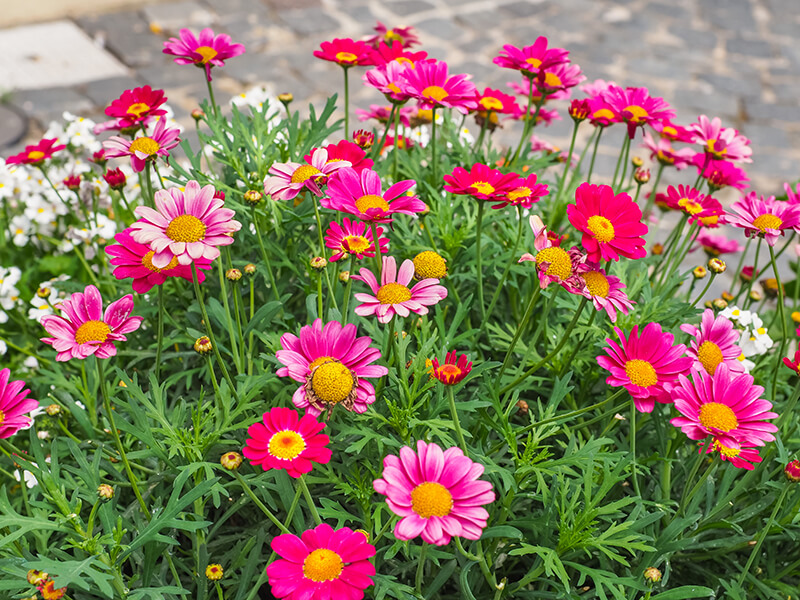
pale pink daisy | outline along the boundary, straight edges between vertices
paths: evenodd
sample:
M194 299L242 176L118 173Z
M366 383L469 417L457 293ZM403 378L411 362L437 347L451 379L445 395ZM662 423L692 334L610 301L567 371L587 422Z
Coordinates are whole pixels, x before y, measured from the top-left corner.
M789 183L784 183L784 189L786 193L787 197L787 202L792 205L800 204L800 183L796 184L795 190L794 191Z
M376 315L380 323L389 323L396 314L405 318L412 312L422 315L428 314L428 307L436 304L448 296L447 289L439 284L439 279L433 278L422 279L411 288L407 287L414 277L415 270L413 260L405 260L398 271L395 259L384 255L380 286L375 276L369 269L361 268L359 275L352 275L353 279L361 280L368 285L373 295L365 293L356 293L353 297L363 303L355 308L355 313L360 316Z
M642 146L650 151L650 160L656 160L661 164L667 166L674 166L677 170L681 170L685 168L690 164L695 153L691 148L674 149L669 139L662 137L655 139L649 132L645 131L644 133Z
M166 121L163 117L158 119L153 132L150 136L140 135L131 141L119 136L113 136L102 143L106 158L124 157L129 156L132 168L135 172L141 172L145 167L147 161L155 161L158 156L167 157L170 149L178 145L180 131L175 128L166 129Z
M697 246L693 247L690 251L694 251L701 247L709 257L718 257L724 254L741 252L745 248L735 240L729 240L725 235L713 235L702 229L696 239Z
M246 50L243 44L231 43L231 38L226 34L216 34L209 28L204 28L197 38L188 28L179 30L179 38L171 38L165 42L163 53L176 56L174 62L184 65L191 64L204 69L207 81L211 81L211 67L216 66L222 67L227 59L243 54Z
M738 358L742 355L742 350L737 344L740 337L740 333L729 319L720 315L715 318L714 313L711 309L706 309L702 315L700 329L690 324L682 324L679 329L693 336L686 353L690 357L694 359L694 368L698 370L704 369L709 375L713 375L720 364L726 364L731 372L743 372L744 368Z
M316 148L311 153L311 161L303 164L293 162L273 164L268 171L273 177L267 177L264 183L264 192L277 200L290 200L294 198L304 189L308 189L317 196L324 195L319 186L326 182L328 177L340 169L351 167L351 162L343 160L328 162L328 151L324 148Z
M320 200L323 207L353 214L360 220L381 223L390 223L394 214L414 214L425 210L426 206L416 195L405 195L417 183L413 180L404 180L396 183L383 192L380 177L376 172L370 169L364 169L360 173L351 168L344 168L329 180L328 191L329 196Z
M736 162L751 162L752 150L749 146L750 140L734 129L722 127L720 118L714 118L710 121L706 115L700 115L697 122L690 125L690 129L694 132L694 142L702 146L708 158L719 160L724 160Z
M409 100L411 96L402 90L403 80L403 75L406 70L414 68L413 63L391 61L375 67L366 71L362 77L365 83L383 93L388 101L397 104L401 104Z
M742 199L731 206L731 211L725 215L725 223L744 229L746 237L764 237L770 246L774 246L779 237L783 236L785 230L797 230L800 226L800 205L793 205L786 202L777 201L774 196L766 197L759 197L755 192L751 192Z

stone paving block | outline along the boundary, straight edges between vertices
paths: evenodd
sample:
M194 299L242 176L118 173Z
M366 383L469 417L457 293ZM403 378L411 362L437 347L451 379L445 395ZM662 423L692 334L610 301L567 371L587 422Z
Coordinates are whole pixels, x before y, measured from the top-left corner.
M249 14L258 13L262 11L268 12L266 3L259 0L202 0L204 4L210 8L218 17L221 20L234 15Z
M792 105L785 105L765 103L757 100L753 101L745 100L745 111L749 118L758 121L772 120L777 121L781 121L800 122L800 106L796 102Z
M144 83L148 84L155 88L167 89L171 87L194 85L206 88L204 71L192 65L179 65L173 62L171 58L165 55L161 55L151 65L138 69L137 73ZM212 72L212 78L216 77L218 69L214 68Z
M167 30L177 31L183 28L190 28L197 34L203 27L210 27L216 22L216 14L198 2L192 1L184 1L171 3L148 5L144 6L143 11L146 19L149 23L158 25Z
M764 58L769 58L773 56L773 50L768 42L761 40L751 40L740 38L727 39L726 47L728 51L733 54L744 55L749 57Z
M303 36L333 32L340 33L340 26L339 22L327 14L315 8L307 8L309 9L290 10L279 12L280 19L285 23L296 33Z
M248 85L252 85L257 83L271 80L289 71L288 66L283 66L273 59L266 53L249 52L226 63L225 74Z
M21 141L25 134L28 128L28 120L24 113L17 108L4 104L0 104L0 150L14 145Z
M679 6L674 3L649 2L646 7L646 12L654 16L658 15L658 18L665 17L669 19L680 23L680 27L685 28L687 23L691 21L691 14L686 8Z
M502 13L515 18L520 18L532 16L540 14L546 6L544 0L530 1L523 0L500 5L499 10Z
M434 9L434 5L428 2L421 0L405 0L403 1L387 3L383 6L394 14L402 17Z
M89 83L81 86L80 91L91 100L94 105L104 109L110 102L121 95L125 90L134 88L143 85L138 79L131 77L117 77Z
M78 25L93 37L95 41L102 44L123 63L131 67L137 67L149 65L162 53L164 37L156 35L151 33L148 24L141 16L138 11L122 11L122 12L86 17L77 20Z
M782 128L754 123L745 123L741 129L742 134L751 139L754 154L757 154L761 148L765 147L790 149L792 147L790 141L789 136L786 130Z
M738 117L740 112L740 103L738 99L730 94L714 91L707 93L689 86L677 89L669 101L682 117L682 121L696 121L698 114L720 117L723 121L723 126L734 126L733 119Z
M466 35L466 30L451 19L441 18L430 18L416 24L416 27L421 31L444 41L452 41L461 39Z
M716 90L722 92L729 92L733 94L755 98L759 97L762 87L758 77L733 77L718 75L711 73L701 73L699 79L707 82Z
M725 29L733 31L739 31L748 30L753 27L754 21L752 6L749 0L704 0L698 4L699 12L708 24L720 29Z
M27 90L12 98L12 104L22 109L26 114L30 115L45 127L53 120L61 120L62 114L66 111L83 116L91 116L94 107L90 100L73 89L68 87L55 87L46 89L32 90Z
M686 23L679 23L668 28L669 33L679 38L685 42L684 50L696 55L699 50L710 50L716 47L718 43L718 37L715 33L708 31L700 31L686 27Z
M355 6L347 12L349 17L364 26L364 36L367 33L373 33L373 28L378 19L374 15L369 6L363 5L359 6ZM362 36L354 36L354 39L358 39Z

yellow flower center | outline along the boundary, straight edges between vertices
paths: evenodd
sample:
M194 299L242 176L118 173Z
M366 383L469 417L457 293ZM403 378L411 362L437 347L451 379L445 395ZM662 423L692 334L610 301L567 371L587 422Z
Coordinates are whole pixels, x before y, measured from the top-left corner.
M773 229L775 230L780 229L783 223L779 217L771 214L764 214L754 219L753 224L763 232L766 232L767 229Z
M669 165L675 164L675 158L671 155L667 155L661 150L657 150L657 159L662 163Z
M496 190L492 185L487 182L481 181L472 183L469 187L475 190L479 193L487 195L492 193Z
M536 68L538 68L541 64L541 60L537 58L531 57L527 58L526 59L526 63L527 63Z
M344 63L352 63L356 62L358 57L354 53L342 51L343 52L338 52L335 56L337 62Z
M94 342L99 344L105 342L111 331L110 327L104 322L100 320L90 320L83 323L77 330L75 334L75 341L79 344Z
M197 242L204 239L206 231L206 226L200 219L192 215L183 214L177 217L171 221L166 230L166 235L174 241L188 243Z
M724 404L716 402L710 402L702 405L700 409L699 420L704 427L717 429L726 432L733 430L738 426L738 420L733 410L728 406Z
M393 82L392 82L387 85L387 88L392 92L396 94L399 94L403 91Z
M45 153L41 151L37 150L28 153L28 159L33 161L37 161L41 160L45 157Z
M416 276L421 279L434 278L440 279L446 276L447 272L447 268L446 261L438 253L431 251L425 251L418 254L413 260Z
M701 217L698 219L703 226L710 227L716 226L719 220L719 215L714 215L706 217Z
M702 212L703 208L701 204L691 199L687 198L681 198L678 202L678 206L685 210L688 214L693 215L697 214Z
M443 88L439 86L433 85L434 86L429 86L423 89L422 93L423 97L433 100L438 102L449 96L449 93Z
M588 228L598 242L605 243L612 241L615 237L615 231L611 222L605 217L598 215L593 215L588 219L587 224Z
M378 208L383 212L387 212L390 207L389 203L381 196L370 194L358 198L355 202L356 207L362 214L366 214L368 209L374 208Z
M214 48L207 46L200 46L194 50L198 54L202 57L201 63L206 64L217 56L218 52Z
M515 189L508 193L507 196L508 200L512 203L530 196L532 191L530 188L523 186Z
M563 85L561 79L555 74L551 72L546 72L544 80L546 87L553 88L560 87Z
M314 167L310 165L303 165L295 170L291 177L291 183L303 183L312 177L322 172Z
M593 113L592 118L599 119L601 118L606 119L613 119L615 115L610 109L605 108L601 108Z
M732 448L727 447L715 440L714 443L714 449L719 451L723 455L730 458L735 457L739 455L741 451L740 449Z
M363 236L358 236L352 235L350 236L346 236L343 241L343 246L348 252L357 254L365 252L370 246L370 242Z
M268 445L268 451L274 457L283 460L291 460L297 458L303 451L307 447L304 439L298 432L291 430L283 430L274 434L270 439Z
M409 59L408 58L403 56L400 56L394 59L397 63L402 64L406 64L411 66L411 68L414 68L414 62Z
M721 157L727 153L727 147L717 151L716 147L717 139L708 139L707 142L707 151L712 154L716 157Z
M723 362L723 355L721 349L716 343L709 341L704 341L699 347L697 352L699 360L708 374L713 375L716 370L718 365Z
M388 29L384 35L384 39L388 41L403 41L403 37L395 32L394 30Z
M546 274L564 280L572 275L572 261L568 253L560 247L553 246L539 251L535 257L536 264L549 263Z
M142 265L152 272L158 273L165 270L173 269L178 265L178 261L177 257L173 257L170 262L166 267L162 268L155 267L152 262L152 258L155 252L151 250L142 257Z
M633 359L626 362L625 367L626 374L632 383L640 387L649 387L656 384L658 380L656 372L653 366L647 361L639 359Z
M308 366L309 371L313 371L313 370L321 365L332 361L336 361L336 359L332 357L328 356L323 356L318 358L311 362Z
M325 403L330 404L336 404L346 399L352 391L356 382L352 372L344 365L340 362L334 359L323 363L312 371L311 378L311 387L316 396Z
M661 137L667 138L673 140L677 137L677 131L674 127L670 126L662 126Z
M382 286L381 286L376 295L377 299L383 304L398 304L410 300L412 296L411 292L408 287L398 283L388 283Z
M644 119L649 116L648 112L642 107L638 105L629 105L622 111L631 115L628 119L635 123L640 123Z
M142 102L138 102L133 104L129 106L126 112L127 114L132 115L136 117L141 117L141 114L149 110L150 108L148 104Z
M433 516L442 517L447 516L451 511L453 507L453 498L449 490L439 483L435 482L425 482L415 487L411 493L411 498L412 508L421 518L429 518Z
M610 288L609 280L604 274L599 271L589 271L580 275L586 284L588 290L591 295L603 298L607 298Z
M160 150L160 145L150 137L143 136L135 139L131 144L129 149L131 153L137 152L141 152L150 156L154 155Z
M480 105L487 110L499 110L503 108L503 103L498 98L492 97L485 97L480 100Z
M2 425L4 423L5 419L5 415L3 411L1 409L0 411L0 425Z
M332 581L338 579L343 569L344 564L339 554L329 549L321 548L311 552L305 559L303 563L303 573L306 578L316 582Z
M446 377L456 377L462 374L462 371L457 365L449 363L445 363L439 367L439 373Z

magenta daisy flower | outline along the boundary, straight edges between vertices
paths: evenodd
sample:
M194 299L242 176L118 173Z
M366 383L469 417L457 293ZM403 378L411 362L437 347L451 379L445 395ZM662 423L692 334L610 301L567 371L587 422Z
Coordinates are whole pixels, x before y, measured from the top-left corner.
M334 62L343 67L348 68L355 65L371 65L370 56L372 50L371 46L362 41L357 41L350 38L337 38L330 41L325 41L320 44L320 49L313 52L313 56L327 61Z
M365 589L372 585L375 567L369 560L376 552L363 533L346 527L335 530L330 525L323 523L312 529L307 530L299 537L289 533L276 536L271 543L272 550L282 558L267 565L267 573L272 594L275 598L290 600L330 599L343 600L362 600Z
M503 114L513 114L518 108L515 98L498 90L486 87L483 92L477 94L476 99L478 104L477 109L480 112L489 112Z
M273 164L268 171L274 176L265 178L264 187L265 193L277 200L290 200L294 198L304 189L308 189L317 196L324 195L319 186L326 182L328 176L343 168L351 167L351 163L343 160L328 162L328 151L324 148L315 148L311 154L311 160L303 164L291 162Z
M549 97L558 92L562 92L576 86L586 79L578 65L573 63L560 63L551 67L541 68L537 76L532 80L541 93Z
M367 70L362 77L365 83L383 93L389 102L397 104L402 104L412 97L402 89L403 85L403 75L407 69L413 68L413 64L401 63L396 61L392 61L376 66L375 68Z
M520 71L525 75L529 77L538 73L540 69L551 67L557 64L567 62L569 52L561 48L548 48L548 39L540 35L532 45L519 48L512 45L504 45L500 55L493 59L493 63L501 67Z
M532 261L536 263L541 290L545 288L552 283L557 283L571 293L582 294L586 282L578 275L587 257L574 247L568 251L553 243L540 217L531 215L529 222L535 236L534 246L537 251L535 256L529 253L523 254L518 262Z
M579 230L583 232L582 245L588 251L590 261L612 260L618 261L621 256L633 259L643 258L646 254L644 247L645 241L642 236L647 234L648 228L642 221L641 210L628 194L622 193L615 195L611 186L582 183L576 191L576 204L567 205L567 213L570 223Z
M163 90L154 90L149 86L143 86L124 91L120 97L112 101L110 105L105 109L105 114L116 119L114 127L118 129L123 129L136 126L152 117L166 115L166 110L160 107L165 103L167 99Z
M489 482L478 479L484 470L483 465L473 462L457 447L452 447L444 451L434 443L427 444L420 440L417 444L417 452L407 446L401 448L399 456L389 455L385 457L382 478L374 481L374 489L387 497L387 504L392 512L401 517L394 529L395 537L400 540L409 540L421 535L422 540L430 544L447 545L453 536L477 541L487 524L488 512L482 506L495 501L495 495Z
M400 88L408 95L419 100L422 108L429 109L440 107L452 108L463 114L478 107L475 98L477 89L469 80L469 75L463 74L448 76L448 64L442 61L428 60L416 63L414 69L406 69L403 73L404 84Z
M690 186L679 185L678 187L671 186L667 187L666 202L667 206L674 210L679 210L689 216L689 224L697 222L702 227L718 227L719 219L726 213L719 201L709 196L703 194L698 190Z
M706 115L700 115L697 122L690 125L690 129L694 132L694 142L702 146L708 158L737 162L751 162L752 150L749 146L750 140L744 136L740 135L737 130L722 127L720 118L709 120Z
M645 125L657 120L670 119L675 117L675 113L663 98L650 96L648 89L643 87L639 88L629 87L624 89L619 86L610 86L603 94L606 101L622 121L628 124L628 133L630 138L634 137L636 127Z
M692 248L691 252L701 247L709 257L718 257L724 254L735 253L743 250L745 248L735 240L730 240L723 235L715 235L711 234L706 231L701 231L696 239L697 246Z
M350 167L359 172L372 167L374 163L371 159L366 157L366 152L356 144L348 140L341 140L337 143L324 146L324 150L329 154L325 163L346 162L350 163ZM312 160L313 152L303 156L306 163L311 164Z
M614 387L624 387L631 395L637 410L648 413L653 411L655 401L666 403L670 403L670 396L665 388L665 384L676 381L678 375L688 371L693 361L691 358L683 356L687 348L682 344L673 345L674 335L663 331L659 323L650 323L645 326L640 336L638 326L634 326L627 339L621 329L613 327L622 345L607 337L609 346L603 349L608 356L598 356L596 359L599 365L610 372L605 383Z
M413 27L408 26L388 28L381 22L377 20L377 24L374 29L378 34L371 36L364 40L368 44L378 47L387 43L398 44L403 48L412 47L421 43Z
M800 183L796 184L795 190L794 191L789 183L784 183L784 188L787 198L787 202L792 205L800 204Z
M333 222L329 225L325 239L325 245L337 252L330 257L331 262L335 262L352 255L359 260L365 257L375 257L374 239L371 230L362 222L343 218L343 225ZM376 232L380 241L380 254L387 254L389 238L380 237L383 231L382 227L377 227Z
M713 375L720 364L726 364L731 372L741 372L745 370L738 359L742 355L742 350L737 344L740 337L740 333L729 319L720 315L715 318L714 313L711 309L706 309L702 316L700 329L690 324L682 324L679 329L693 336L686 353L695 360L693 366L696 370L704 369L709 375Z
M113 136L102 143L106 158L124 157L129 156L133 170L138 173L144 170L147 161L155 161L158 156L167 157L171 149L178 145L180 131L176 128L166 128L166 122L165 118L160 118L156 124L153 132L150 136L141 135L132 140L129 140L119 136Z
M697 152L691 162L697 167L698 171L707 182L711 190L718 190L729 186L741 190L746 189L750 180L745 171L737 167L733 164L724 160L706 160L706 154Z
M370 53L370 64L377 66L383 65L392 62L396 62L402 64L413 64L426 59L428 55L426 51L412 51L405 49L402 43L398 40L393 40L391 44L382 42Z
M398 271L395 259L384 255L380 286L375 276L369 269L361 268L359 275L352 275L352 278L362 281L368 285L372 294L356 293L353 297L363 303L355 308L355 313L360 316L376 315L380 323L389 323L395 314L405 318L412 312L422 315L428 314L428 307L436 304L448 296L447 289L439 284L439 279L433 278L422 279L411 288L407 287L414 277L415 270L413 260L405 260Z
M656 160L661 164L667 166L674 166L677 170L681 170L687 167L692 161L695 153L691 148L674 149L669 139L661 137L655 140L649 132L645 132L643 138L642 146L650 151L650 160Z
M519 178L518 174L512 173L504 174L500 171L480 163L475 163L469 171L461 167L456 167L450 175L444 175L445 186L443 190L459 195L469 195L477 199L497 201L503 199L512 189L511 185L516 183Z
M499 198L495 199L500 201L491 207L494 209L499 209L510 205L525 208L531 208L533 204L540 200L549 193L547 184L543 184L537 183L537 174L531 174L526 177L519 177L509 185L509 191Z
M215 190L211 184L201 188L197 181L188 181L183 192L177 187L155 192L156 210L142 206L137 207L133 213L141 219L129 227L132 236L137 243L149 245L154 252L150 260L153 266L161 269L168 268L174 257L182 265L190 265L197 260L214 261L220 254L219 247L233 244L232 234L241 228L241 223L233 219L234 211L224 207L224 201L214 197Z
M689 128L684 127L674 123L670 119L656 120L648 124L658 133L660 138L674 142L692 143L694 140L694 132Z
M759 453L758 449L753 447L745 448L732 448L725 446L715 439L713 443L704 445L706 454L717 452L720 459L726 462L730 462L734 467L749 470L754 470L754 463L759 463L763 460ZM702 444L699 453L704 451Z
M606 99L605 95L602 93L598 95L590 97L588 101L589 105L589 115L588 117L593 125L601 127L606 127L615 123L621 122L621 116L615 111L610 103Z
M323 325L321 319L316 319L312 325L301 328L299 338L287 332L280 338L282 349L276 353L277 359L284 365L275 372L280 377L288 376L303 384L295 391L292 400L296 407L307 409L308 414L316 416L340 403L348 410L360 413L366 412L368 405L375 402L375 389L367 379L385 376L389 372L385 366L370 364L381 357L380 351L369 346L372 340L366 336L356 338L357 327L351 323L342 327L336 320Z
M108 358L116 355L115 341L126 341L126 334L138 329L142 321L142 316L129 316L134 307L133 296L129 294L110 304L103 313L101 294L95 286L89 285L83 293L77 292L55 306L65 316L51 315L42 317L40 322L47 332L54 337L40 338L44 342L51 345L57 352L56 361L66 361L72 358L84 359L93 354L98 358Z
M772 435L778 427L764 420L778 418L777 414L771 411L773 404L760 398L765 388L753 384L753 377L745 373L731 373L726 364L720 364L712 377L704 371L692 370L692 382L684 375L679 376L676 384L670 386L670 393L675 407L682 416L671 419L671 423L682 430L690 439L699 440L711 436L723 446L739 449L743 446L762 446L776 438Z
M154 286L163 284L170 277L180 277L192 281L192 271L190 266L180 264L175 256L166 267L160 268L153 265L152 260L155 251L148 245L138 243L132 238L131 231L127 229L115 235L116 244L106 246L105 251L110 257L110 264L116 266L112 274L119 280L132 278L132 289L141 294L147 293ZM195 261L198 271L199 283L204 282L205 276L201 271L210 269L211 261L201 257Z
M9 157L5 161L7 165L21 164L36 165L40 165L46 160L52 158L54 153L66 148L65 144L58 144L58 139L54 138L45 138L36 144L26 146L23 152L17 154Z
M431 375L445 385L454 385L462 381L471 371L473 363L469 361L467 355L463 354L457 358L456 350L446 353L445 361L440 364L437 356L431 360Z
M207 81L211 81L211 68L215 66L222 67L225 60L245 53L244 45L236 43L231 43L231 38L226 34L215 35L211 28L204 28L197 38L188 28L179 30L179 38L171 38L164 43L163 53L175 56L174 62L181 65L193 64L204 69Z
M605 310L613 323L617 321L617 309L626 315L634 303L630 301L623 290L625 286L618 277L609 274L598 264L586 262L578 275L584 280L583 295L592 301L597 311Z
M380 176L370 169L364 169L359 173L350 167L341 170L329 181L328 190L329 197L321 199L321 205L327 208L353 214L360 220L381 223L390 223L394 214L414 214L425 210L426 206L418 197L405 195L417 183L413 180L404 180L396 183L383 192Z
M255 466L261 465L263 470L278 469L286 470L289 476L296 478L312 470L312 462L323 464L330 462L332 453L328 446L330 440L328 435L319 433L327 426L309 414L299 418L297 411L282 407L275 407L263 414L262 421L252 424L248 429L248 437L242 453Z
M783 236L785 230L800 229L800 206L777 201L774 196L766 197L759 197L755 192L751 192L742 199L731 206L731 211L725 215L725 223L744 229L746 237L764 237L770 246L774 246L779 237Z
M32 418L26 415L39 406L39 401L27 397L30 392L23 380L10 381L10 369L6 368L0 370L0 439L8 438L22 429L31 426Z

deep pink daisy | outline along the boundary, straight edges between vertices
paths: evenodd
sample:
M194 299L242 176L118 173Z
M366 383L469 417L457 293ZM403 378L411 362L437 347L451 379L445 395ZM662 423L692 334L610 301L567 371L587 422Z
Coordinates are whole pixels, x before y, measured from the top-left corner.
M588 251L590 261L612 260L618 261L621 256L634 259L646 256L644 235L648 233L648 227L643 223L641 210L628 194L622 193L615 195L611 186L582 183L576 191L576 204L567 205L567 213L570 223L579 230L583 232L582 245Z
M418 197L405 195L417 183L413 180L404 180L396 183L383 192L380 176L369 168L358 173L353 168L343 168L329 182L328 191L329 196L320 200L323 207L356 215L359 220L380 223L390 223L394 214L414 214L425 210L426 206Z
M789 183L784 183L784 188L787 198L787 202L792 205L800 204L800 183L796 184L794 191Z
M308 189L317 196L324 195L319 186L327 181L328 176L343 168L351 167L351 162L342 160L328 162L328 151L324 148L315 148L311 153L311 160L303 164L291 162L285 163L275 163L270 167L269 172L273 176L265 178L264 187L265 193L277 200L290 200L294 198L304 189Z
M136 126L152 117L166 115L166 110L160 107L165 103L167 99L163 90L154 90L148 85L127 90L122 93L120 97L112 101L110 105L105 109L105 114L116 119L115 128L122 129Z
M687 355L694 359L693 368L706 371L709 375L713 375L720 364L726 364L731 372L743 372L744 368L738 360L742 353L741 349L737 344L740 337L740 333L729 319L720 315L715 318L714 313L711 309L706 309L702 316L700 329L690 324L682 324L679 329L693 336L687 351Z
M603 94L605 99L621 120L628 124L628 133L630 138L634 137L636 127L645 125L657 120L670 119L675 117L675 113L663 98L650 96L648 89L643 87L637 88L631 87L623 88L619 86L610 86Z
M231 38L226 34L215 35L211 28L204 28L197 38L188 28L179 30L179 38L171 38L164 43L163 53L176 56L174 62L181 65L193 64L204 69L207 80L211 81L211 68L215 66L222 67L225 60L245 53L244 45L236 43L231 43Z
M625 286L618 277L609 274L598 264L586 262L582 266L579 275L584 281L583 295L592 301L597 311L605 310L613 323L617 321L617 310L627 315L633 304L623 290Z
M753 377L745 373L732 373L725 364L720 364L712 377L704 371L692 370L692 382L684 375L679 376L676 384L670 386L670 393L675 407L682 416L671 419L671 423L682 430L690 439L699 440L711 436L724 447L739 449L743 446L764 446L766 441L775 441L773 434L778 428L764 420L778 418L777 414L771 411L772 405L768 400L759 399L765 388L753 384Z
M34 145L27 145L23 152L17 154L9 157L5 161L7 165L20 164L39 165L48 159L52 158L54 153L66 148L65 144L58 144L57 138L46 138Z
M341 140L337 143L322 147L329 154L325 163L345 162L350 163L350 167L359 172L372 167L374 163L371 159L366 157L366 152L356 144L348 140ZM311 165L313 152L303 156L306 163Z
M357 41L350 38L336 38L331 41L325 41L320 44L320 49L313 52L313 56L327 61L334 62L343 67L348 68L355 65L371 65L370 56L372 50L371 46L362 41Z
M700 444L699 452L705 451L706 454L717 452L720 459L726 462L730 462L734 467L749 470L754 470L754 463L759 463L763 460L757 448L750 447L746 448L730 448L723 445L715 439L713 442L704 446Z
M590 97L588 101L590 110L588 118L594 126L606 127L615 123L623 122L621 116L616 112L603 93Z
M276 536L271 543L272 550L282 558L269 564L267 570L272 594L275 598L290 600L361 600L364 596L364 590L372 585L375 567L369 560L376 552L363 533L346 527L335 530L330 525L323 523L312 529L307 530L299 537L289 533Z
M688 220L691 225L696 222L702 227L718 227L720 218L726 213L719 201L710 196L703 194L698 190L690 186L679 185L678 187L671 186L667 187L666 202L667 206L674 210L679 210L689 216Z
M706 115L700 115L697 122L690 125L690 129L694 132L694 142L700 144L709 159L722 160L737 162L751 162L752 150L749 146L751 140L740 134L735 129L722 127L720 118L715 118L710 121Z
M132 289L141 294L147 293L154 286L163 284L170 277L180 277L192 281L192 271L190 266L180 264L174 256L166 268L160 268L153 265L152 258L155 253L148 245L138 243L132 238L131 231L127 229L115 235L116 244L106 246L105 251L110 257L109 264L116 266L112 274L119 280L132 278ZM201 257L194 262L198 270L199 283L203 282L205 277L201 270L209 270L211 266L211 261Z
M545 94L549 98L557 92L563 92L571 88L576 86L586 79L578 65L573 63L560 63L553 66L540 69L538 75L532 79L533 83L539 89L541 94Z
M673 142L693 143L694 139L694 133L692 129L678 125L668 119L651 121L649 124L659 135L660 138Z
M671 141L667 138L662 137L655 139L649 132L645 132L643 138L642 146L650 151L650 160L656 160L661 164L667 166L674 166L677 170L681 170L687 167L691 163L695 153L691 148L684 148L677 150L673 148Z
M698 174L702 172L702 176L707 182L711 190L718 190L729 186L741 190L747 189L750 180L745 171L725 160L706 160L706 154L697 152L691 162L698 168Z
M463 354L457 358L455 350L447 353L444 362L440 364L437 356L432 359L431 371L431 375L445 385L454 385L462 381L470 372L472 368L472 362L469 361L467 355Z
M395 537L400 540L409 540L421 535L422 540L430 544L447 545L453 536L474 540L478 540L487 523L488 513L483 507L496 499L490 482L478 479L484 471L483 465L473 462L456 446L443 451L436 443L427 443L419 440L416 452L409 446L402 447L398 456L390 455L385 456L382 478L374 481L374 489L387 497L387 504L392 512L401 517L394 529Z
M676 380L679 374L688 372L693 360L683 356L687 348L682 344L673 345L674 335L663 331L659 323L650 323L645 326L640 336L638 326L634 326L627 339L621 329L613 327L622 345L607 337L609 346L603 349L608 356L598 356L596 360L600 366L610 372L605 383L614 387L624 387L631 395L637 410L648 413L653 411L655 401L668 404L671 400L664 385Z
M289 376L294 380L303 384L295 391L292 400L296 407L306 409L309 414L316 416L326 409L331 410L338 404L349 410L359 413L365 412L368 405L375 402L375 391L373 385L365 379L385 376L389 372L385 366L370 364L381 357L380 350L370 347L372 340L366 336L356 338L357 327L350 323L343 327L336 321L327 322L323 328L322 319L316 319L312 325L301 328L299 337L289 333L284 334L280 339L282 349L276 352L277 359L284 365L275 372L280 377Z
M414 277L415 270L413 260L405 260L398 271L394 257L384 256L380 286L375 276L369 269L361 268L359 275L351 275L352 278L362 281L369 286L372 294L356 293L353 298L363 303L355 308L355 313L360 316L376 315L380 323L389 323L396 314L405 318L412 312L422 315L428 314L428 307L436 304L448 296L447 289L439 284L439 279L433 278L422 279L411 288L407 287Z
M536 80L532 83L530 78L525 78L518 82L508 82L507 86L511 88L517 94L524 98L526 103L530 94L533 103L540 103L542 100L543 90L538 86ZM560 90L546 90L546 100L551 100L566 99L570 97L571 93L567 88Z
M477 107L476 97L476 87L469 80L469 75L463 74L448 76L448 64L442 61L428 60L416 63L414 69L406 69L403 73L404 84L400 87L406 94L418 100L424 109L433 109L439 107L452 108L464 114Z
M179 135L180 131L176 128L166 128L166 122L165 118L160 118L156 124L153 132L150 136L141 135L132 140L117 136L113 136L102 143L106 158L125 157L130 157L131 165L135 172L141 172L145 167L147 161L155 161L158 156L167 157L170 150L179 144Z
M394 40L390 43L380 42L375 49L370 52L370 64L377 66L392 62L397 62L401 64L412 64L426 59L428 55L426 51L418 51L414 52L406 49L399 40Z
M742 229L747 237L764 237L770 246L774 246L779 237L783 236L785 231L800 228L800 205L793 205L786 202L776 200L774 196L766 197L759 197L755 192L751 192L742 199L732 205L725 218L726 223Z
M535 256L529 253L523 254L518 262L532 261L536 263L540 286L542 290L552 283L557 283L571 293L582 294L586 283L579 275L586 258L575 246L568 251L560 247L560 242L554 243L540 217L531 215L529 222L535 236L534 246L537 251Z
M28 428L32 422L32 418L26 415L39 406L39 401L27 397L30 392L23 380L10 381L10 371L7 367L0 371L0 439L8 438L23 428Z
M103 313L101 294L95 286L89 285L83 293L78 292L55 306L65 316L51 315L42 317L40 321L45 330L53 337L41 338L43 342L50 344L57 352L56 361L66 361L72 358L84 359L93 354L98 358L108 358L116 355L115 341L126 341L126 334L138 329L143 317L129 316L134 307L133 296L129 294L110 304Z
M508 185L509 189L504 196L494 199L500 201L491 207L494 209L499 209L510 205L525 208L529 208L544 197L549 193L547 184L538 183L537 179L537 175L532 173L526 177L519 177Z
M718 257L724 254L740 252L745 248L735 240L729 240L725 235L713 235L704 230L699 233L696 239L697 246L692 249L692 252L698 248L702 248L709 257Z
M498 90L486 87L482 93L478 92L476 96L477 104L477 110L481 112L490 112L504 114L513 114L518 108L515 98Z
M183 192L177 187L156 191L155 196L156 209L140 206L135 209L134 214L141 218L129 228L132 236L137 243L149 245L155 252L150 259L154 267L167 268L175 257L180 265L189 265L201 258L211 262L220 255L219 247L233 244L232 234L241 228L241 223L233 219L235 211L224 207L224 201L214 197L215 191L212 185L201 187L197 181L188 181Z
M328 435L319 433L327 426L308 413L301 418L295 410L282 407L275 407L263 414L262 421L252 424L248 429L248 437L242 453L255 466L261 465L263 470L278 469L286 470L289 476L296 478L312 470L312 462L323 464L330 462L332 453L328 446L330 440Z
M351 221L345 217L342 226L335 222L331 222L326 233L325 240L326 247L337 250L329 259L334 262L347 258L351 255L360 260L366 257L375 257L375 247L372 232L364 223L356 220ZM381 254L387 254L389 239L380 235L384 232L381 227L377 227L376 232L379 238Z
M402 89L404 84L403 75L406 70L414 67L404 63L400 63L396 61L392 61L380 65L366 71L362 77L365 83L384 94L389 102L396 104L402 104L412 97Z
M456 167L450 175L444 175L444 190L459 195L469 195L480 200L490 200L495 201L502 200L512 189L512 184L516 183L519 177L516 173L505 173L481 163L475 163L469 171L461 167Z
M406 48L421 44L413 26L387 28L382 22L378 21L374 30L378 33L364 40L365 42L377 47L382 44L400 44L402 48Z
M548 39L540 35L532 45L519 48L512 45L504 45L500 55L493 59L493 63L501 67L520 71L525 75L529 77L538 73L540 69L551 67L557 64L567 62L569 52L561 48L548 48Z

